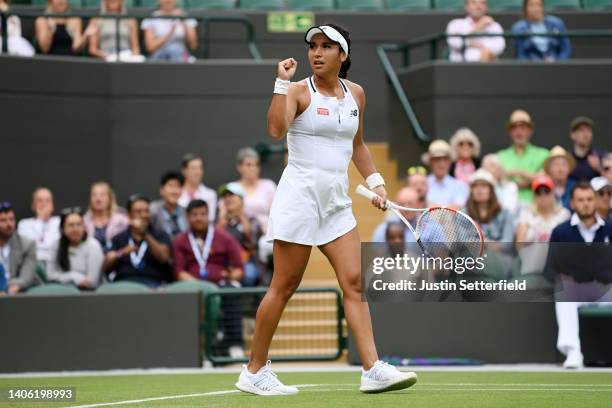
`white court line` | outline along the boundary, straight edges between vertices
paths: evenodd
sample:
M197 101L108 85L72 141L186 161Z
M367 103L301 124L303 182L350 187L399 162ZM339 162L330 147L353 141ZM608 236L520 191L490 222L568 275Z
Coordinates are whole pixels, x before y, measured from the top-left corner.
M565 392L569 391L592 392L612 392L612 389L596 389L574 388L428 388L421 391L428 391L426 392L435 391L556 391ZM419 387L415 387L412 391L417 391Z
M539 384L523 383L417 383L418 385L423 386L489 386L527 386L525 387L537 386L548 387L546 386L557 387L569 386L576 387L612 387L612 384L587 384L565 383L552 384L552 383Z

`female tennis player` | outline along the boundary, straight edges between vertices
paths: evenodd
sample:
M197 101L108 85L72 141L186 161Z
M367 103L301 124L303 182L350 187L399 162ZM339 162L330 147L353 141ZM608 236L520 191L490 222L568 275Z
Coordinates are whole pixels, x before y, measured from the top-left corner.
M384 392L408 387L416 382L416 374L403 372L377 358L368 304L361 299L360 270L361 257L359 237L348 194L348 168L351 158L372 191L378 195L371 203L382 210L387 196L382 177L376 170L368 149L362 138L365 95L361 86L344 79L350 66L350 37L346 29L334 24L309 28L304 39L309 46L308 58L313 75L298 82L290 82L297 69L297 60L290 58L279 62L274 92L268 113L268 130L272 138L280 139L287 133L289 158L274 198L268 225L267 240L273 241L274 272L271 284L258 309L249 364L244 365L236 386L240 390L259 395L284 395L297 393L298 389L281 383L271 369L268 354L271 341L284 308L301 281L313 245L318 246L333 266L342 290L345 314L355 339L363 366L360 390L364 392Z

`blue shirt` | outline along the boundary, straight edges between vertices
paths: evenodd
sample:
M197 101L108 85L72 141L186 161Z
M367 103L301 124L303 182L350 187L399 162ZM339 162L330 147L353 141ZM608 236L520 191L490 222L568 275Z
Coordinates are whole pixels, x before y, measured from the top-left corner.
M469 193L469 189L467 184L448 175L445 176L441 181L437 180L435 176L432 174L427 177L428 186L427 201L433 205L450 206L448 205L462 206L466 203Z
M545 37L535 35L524 37L514 39L516 59L524 60L542 60L547 58L551 58L555 60L562 60L570 58L571 50L569 39L565 36L561 37ZM521 19L512 26L512 33L520 34L525 33L563 33L567 31L565 25L562 20L555 16L545 15L543 22L533 23L526 19Z

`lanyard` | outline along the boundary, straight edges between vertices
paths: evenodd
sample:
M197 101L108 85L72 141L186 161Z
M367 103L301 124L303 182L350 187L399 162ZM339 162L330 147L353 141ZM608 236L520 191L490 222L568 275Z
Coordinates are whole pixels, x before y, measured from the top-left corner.
M192 232L189 232L188 237L195 257L198 264L200 268L200 277L205 278L207 274L206 266L212 244L213 239L214 235L214 227L210 226L207 231L204 246L201 250L198 245L196 239Z
M148 248L148 245L146 241L142 241L139 248L137 253L133 251L130 254L130 259L133 266L137 269L143 269L145 267L143 258ZM129 244L133 246L137 246L131 237L129 239Z

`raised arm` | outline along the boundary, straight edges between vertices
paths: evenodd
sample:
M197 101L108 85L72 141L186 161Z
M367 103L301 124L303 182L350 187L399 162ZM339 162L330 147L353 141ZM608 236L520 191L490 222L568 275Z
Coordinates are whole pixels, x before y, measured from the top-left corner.
M295 74L298 64L296 60L292 58L288 58L278 63L277 72L277 80L274 92L267 115L267 125L270 136L274 139L280 139L284 137L288 130L290 124L295 117L297 109L297 97L299 89L297 85L289 83Z

